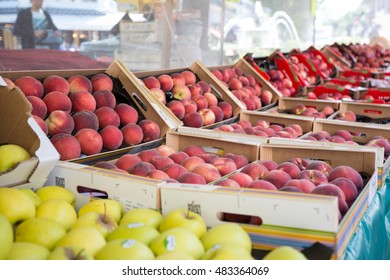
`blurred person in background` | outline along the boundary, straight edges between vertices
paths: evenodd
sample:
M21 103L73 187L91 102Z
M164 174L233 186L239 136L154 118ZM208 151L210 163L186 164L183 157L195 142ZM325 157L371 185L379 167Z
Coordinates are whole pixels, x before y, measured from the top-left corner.
M58 49L62 41L61 37L61 33L54 24L48 12L42 9L43 0L31 0L31 7L19 10L13 29L13 34L21 38L21 44L23 49L35 48L39 46L45 46L54 49Z

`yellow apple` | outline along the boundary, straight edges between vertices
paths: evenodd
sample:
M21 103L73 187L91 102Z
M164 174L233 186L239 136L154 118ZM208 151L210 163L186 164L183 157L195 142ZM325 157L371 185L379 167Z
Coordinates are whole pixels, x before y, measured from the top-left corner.
M13 224L17 222L25 220L34 217L36 213L36 209L35 206L29 197L23 192L18 189L10 188L0 188L0 214L4 215L7 218L9 222Z
M133 239L141 242L148 245L160 234L158 230L151 226L145 225L141 223L131 223L129 224L124 224L119 226L109 234L106 238L107 241L118 239Z
M202 236L206 232L207 228L205 223L203 219L200 215L196 213L183 208L184 209L177 209L173 210L164 216L159 226L159 231L162 232L171 228L178 227L182 227L186 228L194 233L198 237Z
M66 230L64 226L58 222L54 220L46 218L32 218L24 221L16 227L15 232L15 242L28 242L37 244L45 247L50 250L52 250L57 242L66 234Z
M272 250L264 256L263 260L307 260L307 259L303 253L302 253L298 250L292 247L288 246L281 246Z
M192 256L187 253L183 252L168 252L163 254L162 254L156 257L155 259L158 260L195 260Z
M62 247L57 247L52 251L50 253L47 258L47 260L92 260L94 259L91 254L88 253L84 248L76 246L66 246Z
M18 189L23 192L30 198L33 203L35 207L38 207L42 201L41 199L33 190L25 188L21 188L23 189Z
M75 206L75 195L69 190L59 186L43 186L36 191L36 193L40 198L43 202L44 201L51 199L61 199L66 201L72 205L73 206Z
M117 222L118 224L121 219L124 212L124 209L122 204L118 201L111 199L97 199L89 202L80 207L78 211L78 215L79 217L89 212L96 212L102 214L104 214L110 216Z
M24 242L14 242L9 253L7 257L8 260L46 260L50 252L46 247L34 243Z
M11 249L13 242L14 238L14 234L12 226L10 222L4 216L0 214L0 245L1 243L0 250L0 260L1 260L5 259Z
M233 223L222 223L224 224L219 224L215 226L210 229L200 238L206 250L210 249L213 246L220 243L229 242L236 243L240 245L246 249L250 253L252 249L252 243L249 235L240 225Z
M247 249L236 243L228 242L223 242L225 243L220 243L213 246L206 251L202 258L204 260L252 260L254 259L252 255L247 251Z
M107 244L96 253L95 258L97 260L153 260L155 257L153 253L149 247L143 243L133 239L118 239L107 242Z
M152 250L156 256L169 252L184 252L190 255L195 259L200 259L205 252L205 250L200 240L194 233L187 229L182 227L176 227L167 230L163 232L151 242L149 246Z
M36 209L36 217L48 218L54 220L58 222L65 227L66 231L70 229L77 219L77 213L74 207L66 201L58 199L51 199L42 202Z
M140 223L158 228L159 225L162 219L162 216L160 212L156 210L147 208L134 208L129 210L125 213L120 221L119 225L127 224L132 223Z
M105 246L106 242L102 234L96 229L92 227L81 227L75 228L70 230L56 245L56 247L71 246L75 246L80 247L86 250L90 255L94 256L101 248Z
M102 214L100 214L96 212L89 212L85 214L77 218L77 219L71 228L84 227L88 226L96 228L101 234L105 237L113 231L118 226L114 219L112 217Z
M27 150L20 146L15 144L5 144L0 146L0 172L6 171L7 170L13 167L19 163L20 162L28 159L31 158L31 157Z

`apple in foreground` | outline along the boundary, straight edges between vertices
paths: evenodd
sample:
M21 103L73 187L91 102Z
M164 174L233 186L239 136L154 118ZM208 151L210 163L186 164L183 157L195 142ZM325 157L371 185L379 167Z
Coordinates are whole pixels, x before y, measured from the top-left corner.
M153 253L149 247L143 243L133 239L116 239L109 242L97 252L95 256L94 256L96 260L153 260L155 257Z
M46 260L50 252L46 247L34 243L26 242L14 242L12 245L11 249L7 257L8 260Z
M9 221L4 216L0 214L0 232L2 233L0 236L0 245L1 243L0 250L0 260L3 260L8 254L11 249L13 242L14 238L14 234L13 229Z
M27 195L18 189L12 188L0 188L0 214L4 216L11 224L15 224L17 222L23 221L27 219L35 217L36 211L35 205Z
M76 222L77 218L77 213L74 207L70 204L63 200L52 199L42 202L36 209L36 218L45 218L54 220L61 224L68 231L75 222Z
M50 253L47 258L47 260L92 260L94 259L91 254L88 253L84 248L77 246L66 246L62 247L57 247L52 251Z
M208 249L204 255L203 254L202 260L252 260L254 259L252 255L247 251L247 249L236 243L230 242L225 242L223 243L219 243L213 246L209 249Z
M102 214L104 214L111 217L115 220L116 223L119 223L120 219L121 219L124 212L124 210L123 205L119 202L115 200L111 199L96 199L98 200L93 200L83 205L78 211L78 215L79 217L89 212L96 212Z
M0 146L0 172L6 171L7 170L13 167L20 162L28 159L32 157L30 155L27 151L27 150L22 147L18 145L12 144L5 144Z
M44 186L38 189L35 193L38 195L42 202L51 199L61 199L66 201L74 206L75 204L75 195L69 190L59 186L51 186L47 185L49 186Z
M110 216L103 214L102 214L95 212L89 212L85 214L77 218L77 219L71 228L84 227L91 227L95 228L106 238L110 233L116 229L118 225L117 224L115 220Z
M133 239L148 245L160 234L158 230L154 227L149 225L145 225L141 223L130 223L128 224L123 224L119 226L109 234L106 238L107 242L117 239Z
M145 225L146 226L151 226L157 228L162 220L162 216L160 212L156 210L148 208L134 208L129 210L124 214L119 223L120 227L122 225L126 225L132 223L141 223Z

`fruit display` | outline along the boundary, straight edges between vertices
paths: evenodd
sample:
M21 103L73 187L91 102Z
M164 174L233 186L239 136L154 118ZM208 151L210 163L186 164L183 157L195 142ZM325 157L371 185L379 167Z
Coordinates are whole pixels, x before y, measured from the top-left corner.
M339 111L332 116L332 118L338 120L342 120L351 122L366 123L388 126L390 122L390 106L386 104L377 104L365 102L341 102L340 105Z

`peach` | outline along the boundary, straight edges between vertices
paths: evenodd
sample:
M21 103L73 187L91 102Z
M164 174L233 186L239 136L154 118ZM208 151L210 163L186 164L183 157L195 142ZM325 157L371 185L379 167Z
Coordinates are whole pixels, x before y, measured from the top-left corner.
M262 179L271 183L278 189L282 188L287 182L291 180L291 179L290 175L282 170L272 170L265 174L264 178Z
M143 142L146 142L153 141L159 138L160 136L160 128L157 123L151 120L143 119L145 120L141 120L138 124L141 128L142 129L144 138L143 137Z
M269 171L274 170L276 169L278 165L279 164L272 160L263 160L259 161L259 163L265 166Z
M231 92L237 99L241 101L243 98L240 91L238 90L231 90Z
M152 179L161 180L159 181L163 180L170 179L168 175L164 172L160 170L152 170L150 171L144 176Z
M185 172L187 173L184 173L177 178L177 181L181 183L192 184L200 184L205 185L206 183L205 179L200 175L195 173L189 172Z
M310 193L315 194L321 195L336 196L338 199L338 206L341 213L343 216L348 210L348 206L345 200L345 196L342 190L337 186L333 184L327 183L323 184L321 184L314 188L312 192Z
M218 157L218 155L210 153L206 153L198 155L198 157L202 158L205 162L206 163L211 163L212 161L213 160Z
M160 87L164 92L171 91L173 87L173 81L171 77L169 75L165 74L161 74L161 75L157 77L157 78L160 83Z
M231 179L227 178L219 180L213 185L215 185L224 187L241 188L239 184L235 181Z
M197 156L193 156L189 157L180 163L180 165L181 165L187 169L188 171L192 172L194 168L201 164L205 163L205 161L201 158Z
M242 127L242 128L251 127L252 127L252 125L250 121L246 120L241 120L236 123Z
M186 81L185 80L184 76L182 74L178 73L173 73L170 75L173 81L173 87L177 86L176 85L180 86L184 86Z
M95 167L111 170L115 170L118 168L113 163L105 161L98 161L100 162L96 162L93 166Z
M136 145L141 143L143 139L143 132L140 126L136 124L130 123L124 126L120 129L123 135L123 142L128 145Z
M31 76L22 76L13 81L15 85L15 86L19 87L25 96L36 96L42 98L42 97L44 93L44 88L41 82L37 79Z
M150 162L151 159L155 156L161 156L161 154L155 149L151 149L149 150L144 150L140 152L137 154L141 159L142 161L146 162Z
M92 85L92 92L101 91L107 91L111 92L113 89L113 82L112 80L107 74L103 73L99 73L94 75L93 75L90 80Z
M73 135L65 133L59 133L50 138L51 142L56 149L57 151L60 155L60 160L64 161L79 158L81 154L81 147L79 142Z
M186 153L182 151L179 151L174 153L170 155L169 154L169 158L170 158L176 163L181 164L185 159L189 158L189 155Z
M47 117L45 121L48 128L48 133L50 136L54 136L56 134L60 133L64 133L71 134L74 129L74 122L72 117L66 112L59 110L55 110L57 111L54 111Z
M296 115L300 115L307 109L306 105L305 105L301 103L300 103L296 105L291 109L291 113Z
M346 141L350 141L352 140L352 136L350 132L346 130L342 129L338 130L332 135L334 136L336 135L341 137Z
M204 94L208 92L211 92L211 88L209 84L210 83L208 83L204 81L200 81L195 84L198 85L202 88L203 95Z
M301 171L299 167L295 164L287 161L282 163L277 166L276 170L282 170L286 172L286 173L290 175L291 179L295 179Z
M48 114L56 110L61 110L70 113L72 109L72 102L70 98L66 95L63 93L59 91L54 91L47 93L42 99L46 105Z
M252 177L247 174L241 172L237 172L229 176L228 178L235 181L239 184L241 188L245 188L253 181Z
M329 182L331 184L333 184L337 186L343 191L345 197L346 203L347 201L348 206L351 206L353 202L354 202L358 195L358 191L354 183L350 180L346 178L341 177Z
M27 96L27 100L29 101L32 106L32 109L31 114L34 115L38 116L43 119L46 117L47 113L47 107L44 101L40 98L36 96Z
M278 190L271 182L263 180L256 179L250 183L247 187L248 188L258 189L269 190Z
M116 105L114 109L115 111L118 115L120 119L120 125L123 126L129 123L137 123L139 118L138 111L133 107L125 103L120 103Z
M165 144L164 144L160 145L160 146L156 148L156 152L157 151L163 156L167 156L167 157L172 154L178 152L175 149Z
M101 136L96 130L88 128L83 128L76 133L75 136L80 143L81 151L81 153L88 156L89 155L100 153L103 147L103 140Z
M45 122L41 117L34 115L32 115L33 118L37 123L44 133L46 136L48 133L48 128Z
M332 181L340 177L346 178L351 180L355 185L359 192L364 186L364 184L362 176L360 175L358 171L349 166L343 165L334 168L329 174L329 181Z
M196 145L190 145L186 147L183 150L187 155L191 157L192 156L198 156L206 153L204 149L200 146Z
M233 110L231 105L228 103L224 101L222 101L218 103L217 106L221 108L223 112L223 119L227 119L231 118L233 114Z
M348 121L355 122L356 120L356 114L354 112L350 111L346 111L344 112L339 112L335 117L335 119L343 120Z
M160 90L161 86L159 81L156 77L152 76L148 76L148 77L143 78L143 80L142 80L145 86L149 89L155 88L159 88Z
M72 103L72 112L77 112L85 110L94 112L96 108L96 102L92 94L86 91L80 91L72 93L72 91L69 96Z
M185 115L182 120L184 125L190 127L192 127L199 128L203 126L203 117L197 112L192 112Z
M118 127L112 125L108 125L101 130L99 132L102 137L103 141L103 147L107 149L108 150L114 150L120 147L123 141L123 135L121 131Z
M111 108L115 108L116 104L116 98L112 92L107 90L98 90L93 93L93 96L96 102L96 108L100 108L104 106L110 107Z
M110 107L104 106L99 108L95 111L95 115L97 116L99 124L99 128L101 129L109 125L113 125L114 126L119 127L120 123L120 119L119 116L114 109L113 109Z
M243 76L239 76L238 78L240 82L241 81L243 87L245 87L249 86L249 81L247 77Z
M191 172L201 175L204 179L205 179L206 183L210 183L222 177L216 167L209 163L204 163L199 165Z
M208 107L215 106L217 106L218 102L218 100L216 96L212 93L210 92L206 92L203 96L207 99Z
M323 161L320 161L316 160L311 162L307 165L306 170L318 170L325 174L327 177L329 174L333 169L329 164Z
M255 102L251 99L250 98L247 98L243 99L244 104L245 103L247 110L256 110L256 106Z
M75 74L77 75L73 75L67 79L70 87L70 93L83 92L87 92L91 93L92 91L92 84L90 80L86 77L82 75L79 75Z
M184 77L185 81L185 85L190 86L188 85L193 85L195 84L197 79L195 74L191 71L187 70L185 70L181 72L181 75Z
M171 178L177 180L179 176L187 172L188 172L186 168L181 165L180 165L176 163L171 163L164 167L162 171L163 171Z
M221 71L217 69L213 69L215 70L212 70L212 73L218 80L223 81L223 76Z
M252 162L241 169L241 172L247 174L252 177L253 181L254 180L262 179L268 171L268 169L262 164L258 162Z
M328 105L327 105L320 111L325 114L326 118L327 117L333 114L334 112L334 110L332 106Z
M295 187L301 190L302 192L307 193L311 193L312 191L316 186L310 181L306 179L292 179L285 184L284 187L289 186Z
M69 94L70 90L70 86L67 80L64 78L60 76L56 75L50 75L45 78L43 82L44 91L46 94L53 91L59 91L67 95Z
M197 105L195 101L189 98L190 99L184 99L179 101L184 105L184 107L185 111L183 117L186 114L197 111Z
M201 86L197 84L193 85L188 86L189 89L191 93L191 97L194 97L199 95L203 95L203 90Z
M204 95L197 95L199 96L195 96L191 98L197 105L197 109L198 111L202 109L208 108L208 102L205 96L204 98Z
M161 156L156 156L152 157L150 161L148 162L150 163L158 170L162 170L168 165L174 163L174 161L170 158L169 157L160 155Z
M308 169L301 171L297 177L297 179L306 179L310 181L315 185L317 186L324 183L328 183L328 179L326 175L320 171L318 170L306 170Z
M237 170L237 167L233 159L229 158L222 157L218 157L209 162L214 166L215 166L221 175L222 176L224 176Z
M150 171L155 170L155 168L151 163L147 162L140 162L136 164L131 168L130 168L128 172L131 174L139 176L146 177L147 175Z
M208 109L212 111L214 113L215 121L215 122L219 122L223 120L224 116L224 114L221 108L217 106L210 106Z
M81 111L73 114L72 116L75 125L74 130L76 132L84 128L90 128L96 130L100 129L99 128L99 121L95 113L90 111Z
M160 101L162 104L166 104L167 103L166 100L166 96L164 91L158 88L154 88L150 89L150 91L155 98L156 96L156 99Z
M261 104L265 106L268 105L272 103L273 94L268 90L263 90L261 93L260 97L261 103Z
M309 164L310 162L306 159L298 157L294 157L296 158L292 158L288 160L288 161L293 163L297 165L298 166L300 170L305 170Z
M390 155L390 141L388 139L380 138L375 138L371 140L365 145L370 146L374 146L381 147L385 150L384 151L385 156L386 156Z
M302 193L304 192L300 189L294 186L283 186L283 187L279 189L279 191L292 192L297 192Z
M243 87L242 83L239 79L235 78L230 78L228 82L228 84L229 88L233 90L237 90Z
M138 155L132 154L124 154L126 155L122 155L115 163L116 167L123 170L127 171L133 167L136 164L143 161L141 159Z
M230 78L230 74L228 73L230 73L229 69L222 69L224 70L220 70L222 75L222 81L226 83L228 82Z
M233 159L236 164L237 169L239 169L243 167L248 164L249 164L249 162L248 158L244 155L240 154L226 153L225 156L226 157Z
M202 116L203 120L203 125L205 126L210 125L215 123L215 116L212 110L206 108L198 111L198 113Z
M225 124L221 125L221 126L216 129L218 130L228 132L233 132L234 130L234 128L229 124Z
M167 106L172 112L179 120L183 119L184 116L186 112L185 106L181 101L177 100L172 100L167 103ZM186 100L188 99L183 99Z

